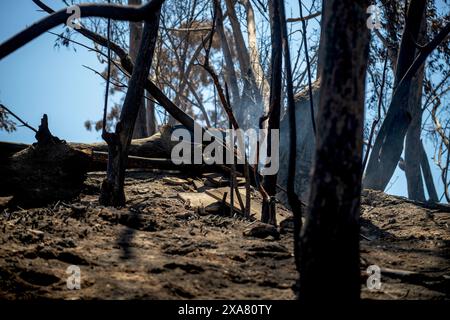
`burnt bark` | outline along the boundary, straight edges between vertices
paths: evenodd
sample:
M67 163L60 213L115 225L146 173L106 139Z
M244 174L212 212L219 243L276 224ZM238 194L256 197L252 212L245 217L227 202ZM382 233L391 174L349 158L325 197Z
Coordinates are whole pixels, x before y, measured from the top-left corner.
M286 79L289 128L289 156L288 167L287 190L287 194L289 205L294 215L294 253L297 270L300 271L300 232L302 224L302 204L295 190L296 167L297 161L297 135L296 116L291 61L289 47L289 41L286 22L284 2L280 2L280 15L282 30L283 56L284 58L286 73Z
M267 149L271 151L271 129L279 129L280 125L281 94L282 76L282 29L280 15L280 0L272 0L268 2L270 7L271 39L272 44L271 61L271 68L269 110L267 141ZM272 175L265 175L264 177L263 186L270 198L269 201L264 201L262 208L262 222L276 225L276 209L275 198L276 192L277 174Z
M428 192L429 198L428 200L432 202L439 202L439 200L433 179L433 178L430 167L428 158L422 142L421 140L420 142L419 151L421 155L421 166L425 183Z
M423 182L421 171L422 153L417 148L421 145L422 115L421 103L422 93L422 84L424 71L422 66L417 75L413 80L411 86L413 94L410 96L409 101L410 109L413 116L413 119L408 129L405 141L405 173L407 181L408 198L412 200L425 201L425 198Z
M407 181L408 198L412 200L425 201L425 198L423 182L421 171L422 152L416 149L420 146L421 126L421 115L414 118L408 129L405 142L405 173Z
M105 134L104 138L108 145L108 159L107 178L103 181L101 193L99 200L100 203L107 206L123 206L125 202L124 185L126 164L129 146L131 141L135 123L139 112L140 103L144 92L145 81L148 79L148 75L152 60L158 31L160 14L160 5L148 18L144 25L143 35L135 66L129 84L128 89L122 109L119 121L116 126L115 132Z
M299 298L304 301L335 300L358 300L360 293L359 243L359 215L361 184L365 79L368 50L369 36L366 24L367 16L365 12L369 2L365 0L331 0L324 2L322 42L321 46L323 61L318 116L318 132L315 156L312 178L309 206L304 227L301 234Z
M410 200L425 201L425 198L423 182L421 171L421 163L422 153L416 149L421 145L422 117L422 102L423 82L425 66L421 66L411 81L411 94L408 101L409 108L412 118L412 120L407 132L405 142L405 172L407 183L408 196ZM426 37L426 16L424 11L419 34L417 40L419 44L423 43Z
M3 161L0 166L0 194L14 195L13 203L25 206L32 206L45 205L53 201L71 199L77 196L82 189L85 176L89 166L89 155L82 150L78 150L57 137L52 135L48 126L48 117L44 114L39 127L35 135L37 142L30 146L23 145L5 144L10 146L9 151L17 151L12 155L2 154ZM23 150L18 149L23 146Z

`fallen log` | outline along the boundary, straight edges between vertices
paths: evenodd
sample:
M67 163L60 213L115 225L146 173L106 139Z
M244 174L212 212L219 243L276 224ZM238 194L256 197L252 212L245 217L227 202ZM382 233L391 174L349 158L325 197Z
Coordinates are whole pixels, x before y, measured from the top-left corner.
M0 195L6 196L14 195L14 201L24 206L31 205L40 205L56 200L68 199L78 195L83 185L86 173L90 171L101 171L106 170L107 156L107 143L95 143L91 144L79 143L68 143L51 135L45 114L36 136L37 142L31 145L19 143L0 142ZM163 126L160 132L148 138L133 140L129 153L143 157L160 158L169 158L172 147L176 142L170 140L172 129L168 126ZM141 167L145 168L176 169L166 161L137 160L132 158L129 163L131 168ZM193 170L193 168L181 168L177 169Z
M49 130L45 114L42 123L36 136L37 142L31 145L5 142L0 142L0 153L1 157L0 168L0 195L8 196L13 194L15 203L26 206L44 205L52 201L70 199L78 195L82 189L87 171L106 171L108 160L107 144L103 143L86 144L82 143L68 143L56 137L52 136ZM223 172L228 168L222 165L194 164L176 164L169 158L173 147L179 141L171 141L171 135L173 128L169 126L163 126L160 132L148 138L133 140L127 162L127 168L154 169L180 171L192 174L198 174L206 172Z
M3 166L1 174L3 178L0 184L1 195L15 195L15 202L25 206L30 205L44 204L53 201L73 198L80 193L87 171L106 171L108 152L75 149L71 145L63 143L45 148L32 145L12 156L9 160L8 166ZM174 164L171 159L161 158L150 158L135 156L128 156L127 169L151 169L177 171L193 174L200 174L206 172L223 172L223 166L203 164Z
M82 188L89 164L89 156L81 150L73 148L64 141L52 135L48 128L48 119L45 113L41 120L41 124L36 132L36 138L37 142L23 150L20 151L7 158L7 161L3 162L0 167L2 179L0 185L0 190L14 196L13 202L26 206L31 205L43 205L55 200L70 199L78 195ZM14 149L12 145L10 150Z
M171 140L171 136L174 128L166 125L161 127L160 131L152 136L147 138L132 140L130 147L127 168L159 169L164 170L175 170L198 173L207 172L229 172L229 168L223 165L193 164L184 164L176 165L170 159L172 148L180 142ZM88 171L101 171L106 170L106 166L108 154L107 144L102 142L89 144L72 142L66 144L76 150L78 150L89 156L89 161ZM0 171L5 172L8 166L9 160L13 155L32 146L27 144L19 143L4 142L0 141L0 146L1 164L4 169ZM236 164L238 171L243 169L241 164ZM242 174L238 173L239 177Z
M160 131L150 137L141 139L134 139L131 144L129 154L138 156L156 158L166 158L170 157L172 147L178 142L171 141L171 136L172 130L170 126L162 126ZM29 144L6 142L0 141L0 161L5 161L12 156L12 155L29 147ZM77 150L108 152L107 144L103 142L89 144L72 142L67 144Z

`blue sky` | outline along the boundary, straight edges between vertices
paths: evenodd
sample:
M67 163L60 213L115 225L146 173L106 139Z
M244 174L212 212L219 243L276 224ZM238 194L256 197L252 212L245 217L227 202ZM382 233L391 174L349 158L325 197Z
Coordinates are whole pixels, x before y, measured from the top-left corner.
M48 114L50 130L57 136L68 141L87 142L101 141L100 133L87 131L83 125L86 120L96 120L101 119L104 93L104 82L100 77L81 65L86 65L97 70L103 70L95 54L78 46L76 50L64 48L54 48L55 35L44 34L4 59L0 61L0 102L9 107L31 125L37 127L43 113ZM4 41L27 26L44 17L46 13L38 11L36 5L30 0L1 0L0 5L0 42ZM7 141L31 143L35 141L33 132L25 128L18 127L17 131L9 133L0 130L0 141ZM394 184L389 188L388 193L406 196L406 184L404 173L397 169L393 177ZM442 188L437 168L431 163L436 185L440 195ZM61 8L61 0L48 0L47 3L55 9ZM432 155L431 146L427 145L428 156ZM52 30L58 33L62 31L62 27ZM296 8L297 1L291 1L291 5ZM83 37L77 37L78 41L84 42ZM292 12L288 9L288 16Z
M68 141L97 141L101 139L99 133L85 130L83 124L86 119L101 119L104 92L102 79L82 66L83 64L102 71L96 55L81 47L76 48L77 52L66 48L54 48L55 35L44 34L4 59L0 61L0 101L26 120L34 127L38 127L42 113L48 113L51 131L56 135ZM1 0L0 5L0 42L4 41L25 27L44 17L46 13L38 12L35 4L30 0ZM30 143L34 141L34 135L32 131L19 127L17 131L10 134L0 130L0 141L13 141ZM46 2L56 8L62 2L57 0L52 0ZM61 27L53 29L54 33L62 31Z

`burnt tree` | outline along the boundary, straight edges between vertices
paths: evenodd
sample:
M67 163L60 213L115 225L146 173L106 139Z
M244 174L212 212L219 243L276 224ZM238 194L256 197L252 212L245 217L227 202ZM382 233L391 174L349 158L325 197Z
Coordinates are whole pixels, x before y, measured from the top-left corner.
M289 126L289 152L288 167L287 190L287 194L289 205L294 215L294 253L297 270L300 271L299 254L299 237L302 224L302 204L295 190L296 164L297 162L297 134L296 117L295 104L292 74L291 60L289 48L289 40L287 28L284 3L280 1L280 17L282 29L283 56L285 64L287 97L287 103Z
M271 0L269 3L271 30L271 45L272 49L271 56L270 98L269 101L268 127L267 138L267 149L271 151L271 129L279 129L280 125L281 94L282 74L282 29L280 15L280 4L281 0ZM264 176L263 184L264 188L269 196L269 200L263 202L262 211L262 222L269 223L276 225L276 207L275 198L276 192L277 174Z
M368 51L369 36L366 24L366 10L369 4L368 0L324 0L323 13L321 53L323 59L323 68L320 75L321 83L318 116L318 134L312 177L310 200L304 227L301 233L299 299L306 301L334 299L345 300L358 300L360 293L359 243L359 217L362 165L363 130L365 79Z
M421 146L422 118L422 102L423 82L425 71L424 72L425 67L423 64L412 79L411 84L411 94L408 101L409 110L412 118L406 135L405 144L405 173L407 180L408 199L420 201L425 201L425 197L423 181L421 171L422 153L416 149ZM424 41L426 33L426 10L424 10L424 15L422 19L420 31L416 42L422 44Z
M419 35L421 23L424 16L426 5L426 0L412 0L409 5L397 60L395 74L394 91L388 111L376 139L368 162L364 180L364 187L379 190L384 190L393 174L398 163L403 149L404 140L410 124L413 117L408 106L412 83L412 77L417 71L407 77L405 77L415 59L417 47L416 40Z
M159 6L148 18L144 24L142 39L136 61L129 84L123 107L122 108L120 118L116 126L115 132L111 133L106 132L102 135L108 146L108 157L107 176L102 185L101 194L99 200L102 205L123 206L125 202L124 186L126 162L136 120L140 109L145 83L147 79L152 60L158 32L161 5L163 1L159 1Z

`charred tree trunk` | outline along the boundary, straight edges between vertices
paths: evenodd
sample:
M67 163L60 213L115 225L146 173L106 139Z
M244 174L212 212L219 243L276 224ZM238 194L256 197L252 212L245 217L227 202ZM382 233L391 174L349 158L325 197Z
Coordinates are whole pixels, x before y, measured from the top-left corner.
M433 178L430 167L428 158L422 142L423 141L420 141L420 145L421 161L421 166L423 174L429 197L429 201L435 202L439 202L439 200L434 183Z
M138 54L139 47L142 39L142 22L130 22L129 26L130 28L129 49L129 53L133 63L136 63L136 59ZM147 125L146 99L142 96L141 102L133 133L133 139L137 139L142 138L149 136ZM128 0L128 5L142 5L142 0Z
M323 15L323 34L321 47L323 60L318 116L318 132L314 165L308 213L301 236L300 261L300 299L306 301L321 301L330 299L349 300L358 300L360 293L359 243L359 216L362 164L363 128L365 80L369 38L366 22L367 17L365 13L369 2L365 0L324 0Z
M293 84L291 62L289 47L289 40L286 23L284 1L279 2L280 8L282 31L283 53L286 72L287 101L289 128L289 156L288 167L287 190L288 201L294 216L294 253L297 270L300 271L300 250L299 252L300 244L299 239L302 222L302 204L295 190L296 167L297 163L297 134L296 117L294 93Z
M143 35L135 66L132 74L119 121L116 126L115 132L106 134L104 138L108 145L108 161L107 176L102 185L101 195L99 200L101 204L109 206L123 206L125 203L124 184L126 163L127 159L129 146L131 141L135 123L136 121L144 92L144 86L147 79L153 56L158 31L160 14L160 5L156 11L148 18L144 25Z
M407 133L405 141L405 173L407 181L407 187L409 199L420 201L425 201L425 197L421 169L421 163L422 153L417 151L417 146L420 146L421 142L422 108L422 86L424 74L424 65L418 71L416 75L411 82L411 94L408 102L410 111L412 116L412 120ZM422 43L425 37L426 27L425 15L422 20L420 33L417 42Z
M45 205L53 201L62 200L69 200L77 196L82 189L85 177L90 161L89 155L82 150L77 149L57 137L52 135L48 126L48 117L44 114L39 127L35 135L37 142L32 145L11 145L10 151L18 151L13 154L2 153L2 161L0 165L0 194L14 195L14 203L24 206L34 206ZM23 146L23 150L18 149Z
M425 201L425 198L423 182L421 171L421 159L422 155L420 151L416 149L420 146L421 126L421 115L416 117L415 117L409 127L405 142L405 173L407 181L408 198L412 200L421 201Z
M425 198L423 182L421 171L421 163L422 153L417 148L421 145L422 117L421 103L422 97L422 84L424 71L422 67L418 72L417 76L413 78L411 86L413 94L410 96L409 101L410 108L413 119L410 125L406 136L405 145L405 173L407 181L408 198L412 200L425 201Z
M411 94L408 102L412 120L406 135L405 144L405 173L407 181L408 198L412 200L425 201L424 186L421 171L421 165L422 153L416 149L421 145L422 117L422 99L424 71L425 67L423 65L411 81ZM420 45L423 43L426 37L426 17L425 13L421 23L420 32L417 41Z
M400 159L406 134L412 119L411 113L408 107L408 101L411 90L412 77L403 78L412 64L413 64L416 53L416 44L415 42L418 37L422 20L426 6L426 0L411 0L409 7L397 60L395 76L394 91L390 106L376 139L367 165L366 174L364 178L364 187L379 190L384 190L389 182Z
M280 125L281 94L282 70L282 29L280 15L280 0L269 0L270 9L271 35L272 48L271 57L270 101L270 106L268 123L267 142L267 149L271 151L271 129L279 129ZM263 176L264 178L263 185L270 198L269 201L264 201L262 208L262 222L269 223L276 225L276 209L275 198L276 192L277 174Z

